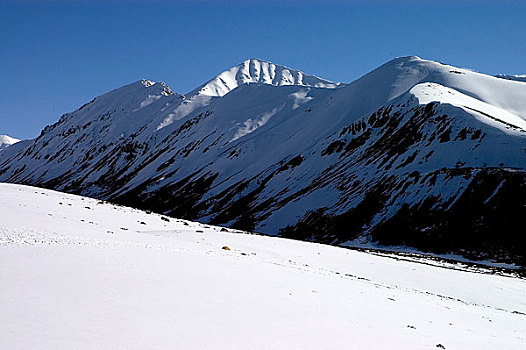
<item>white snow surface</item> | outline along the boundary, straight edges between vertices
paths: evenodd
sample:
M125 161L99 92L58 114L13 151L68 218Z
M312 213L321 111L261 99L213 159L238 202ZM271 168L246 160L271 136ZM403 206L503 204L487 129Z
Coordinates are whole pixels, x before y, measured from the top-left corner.
M524 349L526 330L526 280L517 277L464 270L453 264L391 258L347 249L264 236L252 235L233 230L221 233L220 228L161 216L82 197L22 185L0 184L0 349L165 349L242 348L265 349L436 349L439 344L448 349Z
M366 190L383 178L407 179L416 170L424 176L442 169L454 169L460 162L472 169L498 168L524 171L526 162L526 87L524 83L499 78L411 56L396 58L351 83L334 85L322 79L322 83L290 69L280 68L284 76L298 77L292 80L268 78L271 71L277 72L279 66L259 60L249 60L225 72L185 96L173 93L163 84L145 80L130 84L98 97L76 111L66 114L54 125L46 127L38 139L22 141L0 153L0 181L34 184L57 183L56 190L71 190L76 183L84 194L101 198L117 198L131 190L143 187L143 198L170 190L171 184L218 175L210 189L202 195L201 204L248 182L240 197L265 185L257 197L255 205L271 199L275 205L258 214L261 219L255 226L256 231L275 234L282 228L294 224L308 212L321 207L328 208L328 214L341 214L360 203ZM363 154L385 136L383 128L372 127L368 122L370 114L382 107L393 106L392 114L406 115L400 126L410 119L415 107L437 101L436 115L450 115L451 141L441 142L435 134L443 122L433 118L422 125L421 135L403 154L391 156L389 166L361 160ZM391 216L404 204L415 205L432 195L452 204L470 180L438 173L435 187L415 182L406 187L399 187L373 222L377 223ZM371 133L364 145L351 153L339 152L324 156L323 152L335 141L349 143L356 135L344 132L348 127L365 124ZM209 204L195 217L202 222L211 221L217 213ZM295 157L302 157L301 165L293 167L285 166ZM363 187L348 188L354 178L363 180Z
M19 139L14 138L7 135L0 135L0 151L20 141Z
M461 93L453 89L434 83L422 83L413 87L409 92L417 98L420 104L426 104L435 101L445 104L450 104L454 106L461 107L473 115L479 120L500 129L505 132L509 132L508 125L513 125L517 131L526 132L526 119L522 119L516 115L509 112L505 109L498 107Z
M348 91L351 98L357 102L362 100L361 109L362 113L368 113L384 105L399 96L409 91L416 85L427 82L439 84L450 88L486 103L500 108L523 119L526 119L526 91L524 84L491 76L425 59L415 56L408 57L400 57L390 61L345 87L344 90Z
M259 59L253 58L245 61L220 74L211 80L189 93L188 95L199 94L208 96L221 97L243 84L253 83L280 86L291 85L324 88L335 88L341 85L341 83L337 83L320 78L313 75L306 74L300 71Z
M501 74L496 76L499 78L505 79L509 80L512 80L520 82L526 82L526 75L513 75Z
M163 129L176 121L184 118L196 110L207 106L215 99L224 96L240 86L247 84L256 84L276 86L288 86L309 87L333 89L345 85L343 84L323 79L313 75L306 74L300 71L259 59L253 58L245 61L221 73L209 81L190 92L186 94L184 101L179 105L158 125L157 130ZM305 98L306 91L299 93L294 109L299 107L302 101L305 102L309 100ZM232 139L234 140L251 132L245 132L241 131Z

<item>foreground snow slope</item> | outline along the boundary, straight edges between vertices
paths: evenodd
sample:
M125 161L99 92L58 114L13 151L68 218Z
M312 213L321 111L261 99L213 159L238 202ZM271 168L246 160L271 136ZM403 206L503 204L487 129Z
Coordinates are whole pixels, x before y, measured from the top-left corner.
M523 349L526 341L526 280L514 277L460 270L454 265L433 266L412 261L404 261L331 246L247 234L233 230L222 232L220 228L165 217L82 197L20 185L0 184L0 349L33 349L110 348L114 349L215 348L295 348L332 349L336 348L435 349L439 343L447 349Z

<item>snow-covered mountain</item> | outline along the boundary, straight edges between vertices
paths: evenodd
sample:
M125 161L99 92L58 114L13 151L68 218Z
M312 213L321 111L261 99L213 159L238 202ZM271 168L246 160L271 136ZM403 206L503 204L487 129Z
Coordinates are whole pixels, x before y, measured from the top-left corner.
M0 151L20 141L19 139L16 139L7 135L0 135Z
M276 349L466 349L523 349L526 335L526 280L518 277L512 271L504 273L474 266L415 256L370 253L273 237L265 237L140 211L93 199L19 185L0 184L0 311L0 349L221 349L225 348Z
M220 97L225 95L241 85L251 83L272 85L275 86L298 86L328 88L335 88L343 84L336 83L283 66L274 64L270 62L257 59L250 59L220 74L206 83L194 90L188 95L199 94Z
M518 81L522 82L526 82L526 75L511 75L501 74L496 76L503 79Z
M459 253L471 258L492 259L526 265L526 239L522 219L526 213L526 91L525 84L446 65L412 56L394 59L350 84L333 83L263 61L249 60L227 71L186 95L175 94L164 84L143 80L99 96L76 111L62 116L56 124L46 127L37 139L11 146L0 154L0 181L28 184L81 194L163 212L177 217L289 237L341 245L412 247L438 253Z

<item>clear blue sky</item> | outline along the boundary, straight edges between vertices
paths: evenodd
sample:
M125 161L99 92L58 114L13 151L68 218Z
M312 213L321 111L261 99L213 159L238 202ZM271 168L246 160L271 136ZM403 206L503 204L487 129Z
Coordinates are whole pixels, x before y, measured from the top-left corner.
M0 0L0 133L22 138L36 137L44 126L58 120L61 114L74 110L97 95L142 78L166 82L175 92L186 93L224 70L248 58L255 57L268 60L336 81L350 82L396 56L415 55L491 74L503 73L526 74L526 1L446 1L374 1L307 1L160 1L58 1Z

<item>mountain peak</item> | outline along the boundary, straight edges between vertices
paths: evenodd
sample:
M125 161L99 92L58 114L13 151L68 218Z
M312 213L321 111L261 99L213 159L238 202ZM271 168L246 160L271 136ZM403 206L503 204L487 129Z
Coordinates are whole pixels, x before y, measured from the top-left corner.
M20 141L19 139L16 139L7 135L0 135L0 150L2 150Z
M420 57L415 55L412 55L408 56L401 56L394 59L409 61L417 61L424 60Z
M337 88L340 84L311 75L306 74L300 71L257 58L250 58L235 66L221 73L211 80L189 93L189 95L197 94L202 95L217 97L223 96L234 89L241 85L250 83L263 84L278 86L294 85L301 86L327 88Z

